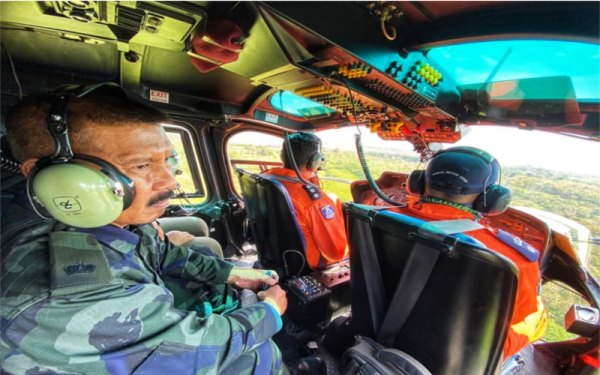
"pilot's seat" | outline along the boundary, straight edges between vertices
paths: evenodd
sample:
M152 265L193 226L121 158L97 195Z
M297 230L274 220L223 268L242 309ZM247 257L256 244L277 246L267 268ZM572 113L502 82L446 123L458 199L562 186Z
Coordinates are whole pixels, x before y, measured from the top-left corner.
M403 351L424 365L432 374L494 374L501 365L504 345L508 332L515 302L518 280L518 270L510 260L487 249L481 243L461 233L448 235L434 224L371 206L348 204L344 207L349 219L349 233L352 297L352 326L355 333L377 340L380 344Z
M284 271L287 264L288 275L297 275L301 276L307 274L311 271L306 258L306 244L294 210L292 202L286 189L277 179L267 175L253 174L238 168L237 171L246 209L248 215L251 232L257 248L260 267L273 269L283 275L280 271ZM290 252L286 250L297 250Z
M400 203L404 203L408 200L417 199L407 192L405 185L409 174L392 171L384 171L374 182L385 195L392 200ZM371 185L367 180L355 180L350 185L350 189L354 203L358 203L368 205L386 206L389 205L385 202L376 194Z

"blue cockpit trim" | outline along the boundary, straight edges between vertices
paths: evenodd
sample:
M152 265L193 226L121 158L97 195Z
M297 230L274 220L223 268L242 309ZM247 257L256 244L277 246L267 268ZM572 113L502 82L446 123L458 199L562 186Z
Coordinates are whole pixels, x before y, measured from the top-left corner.
M419 227L428 222L426 220L419 219L398 213L386 211L378 211L377 215L381 215L397 221L401 221L402 223L415 226L415 233ZM488 249L483 243L478 240L471 237L463 233L456 233L449 236L454 237L465 243Z

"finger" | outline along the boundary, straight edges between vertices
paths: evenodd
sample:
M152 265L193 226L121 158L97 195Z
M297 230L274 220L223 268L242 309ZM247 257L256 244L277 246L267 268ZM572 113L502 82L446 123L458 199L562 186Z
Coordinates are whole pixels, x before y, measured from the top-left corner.
M271 274L277 274L273 271L262 271L259 276L260 281L261 280L268 285L271 286L275 285L277 283L277 279L273 278L273 275Z
M272 270L263 270L265 271L260 271L261 273L262 274L274 279L277 280L279 279L279 277L276 271Z
M270 273L271 271L271 275L270 277L275 280L275 282L276 284L279 280L279 276L275 271L271 270Z

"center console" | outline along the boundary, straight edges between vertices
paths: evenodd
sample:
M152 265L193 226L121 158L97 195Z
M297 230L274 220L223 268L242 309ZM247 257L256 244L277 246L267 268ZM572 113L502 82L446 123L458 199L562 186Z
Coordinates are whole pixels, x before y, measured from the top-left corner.
M291 278L285 281L285 288L288 292L288 304L287 315L301 328L312 331L325 329L329 323L333 312L350 304L350 270L348 260L320 271L314 271L308 275Z

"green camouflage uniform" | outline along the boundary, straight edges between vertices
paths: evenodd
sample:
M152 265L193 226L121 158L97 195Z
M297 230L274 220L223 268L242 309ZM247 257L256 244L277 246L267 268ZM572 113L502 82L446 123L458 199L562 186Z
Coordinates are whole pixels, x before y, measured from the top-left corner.
M51 220L37 220L23 224L3 226L1 277L1 338L2 374L157 374L282 374L281 352L270 338L281 328L281 319L272 306L263 302L236 310L232 289L224 286L232 267L229 263L162 241L152 225L143 225L127 230L111 226L85 230L70 228ZM211 309L225 314L211 313Z

